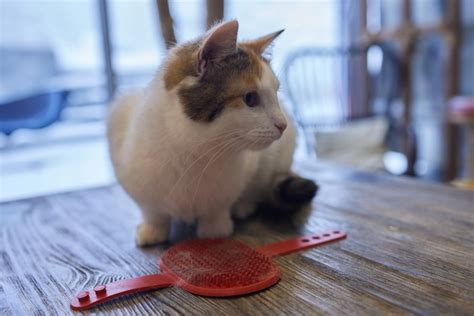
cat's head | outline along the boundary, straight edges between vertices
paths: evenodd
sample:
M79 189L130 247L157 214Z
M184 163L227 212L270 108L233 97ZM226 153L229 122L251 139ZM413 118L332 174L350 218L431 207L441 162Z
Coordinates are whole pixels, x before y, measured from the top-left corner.
M287 125L286 119L281 109L277 96L279 82L263 54L273 41L282 31L276 32L251 41L237 42L238 23L234 20L217 25L196 41L180 45L171 50L164 66L164 83L167 90L176 93L185 116L193 126L207 137L215 137L221 135L228 135L224 138L234 139L244 148L256 150L266 148L274 141L280 138Z

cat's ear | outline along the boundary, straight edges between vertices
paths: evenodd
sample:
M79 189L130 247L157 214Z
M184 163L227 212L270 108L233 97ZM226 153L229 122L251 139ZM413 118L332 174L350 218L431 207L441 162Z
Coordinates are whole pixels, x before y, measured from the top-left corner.
M277 37L282 33L283 33L284 29L277 31L261 37L253 40L247 41L243 44L247 47L251 49L256 53L259 55L263 55L267 53L272 53L268 51L270 46Z
M229 55L234 54L237 50L237 41L238 23L235 19L231 21L222 23L209 30L205 36L197 55L198 73L203 73L211 62L218 62Z

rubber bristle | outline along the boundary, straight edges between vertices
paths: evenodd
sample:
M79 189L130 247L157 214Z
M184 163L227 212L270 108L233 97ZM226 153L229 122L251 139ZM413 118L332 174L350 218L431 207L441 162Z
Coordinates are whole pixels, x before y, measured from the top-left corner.
M274 266L270 258L262 254L240 242L235 240L223 239L207 239L197 241L194 240L182 243L168 250L162 259L163 263L180 278L186 282L196 286L210 288L227 288L240 287L254 284L267 279L276 273Z

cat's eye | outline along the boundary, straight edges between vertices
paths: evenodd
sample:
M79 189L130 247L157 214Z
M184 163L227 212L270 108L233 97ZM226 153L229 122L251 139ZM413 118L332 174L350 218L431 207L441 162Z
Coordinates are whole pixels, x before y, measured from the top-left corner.
M245 94L243 99L247 106L252 107L258 106L260 103L260 99L258 94L256 91L252 91Z

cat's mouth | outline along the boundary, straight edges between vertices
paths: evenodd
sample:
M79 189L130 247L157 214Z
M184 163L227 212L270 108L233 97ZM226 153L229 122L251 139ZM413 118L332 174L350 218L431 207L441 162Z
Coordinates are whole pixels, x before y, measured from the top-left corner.
M275 140L280 138L283 133L279 131L275 131L272 129L255 129L248 132L248 136L249 136L256 139L261 139L259 138L266 139L270 139Z
M269 129L264 129L266 130L252 130L248 132L249 149L256 150L258 150L266 148L281 137L282 133L280 132L273 131Z

